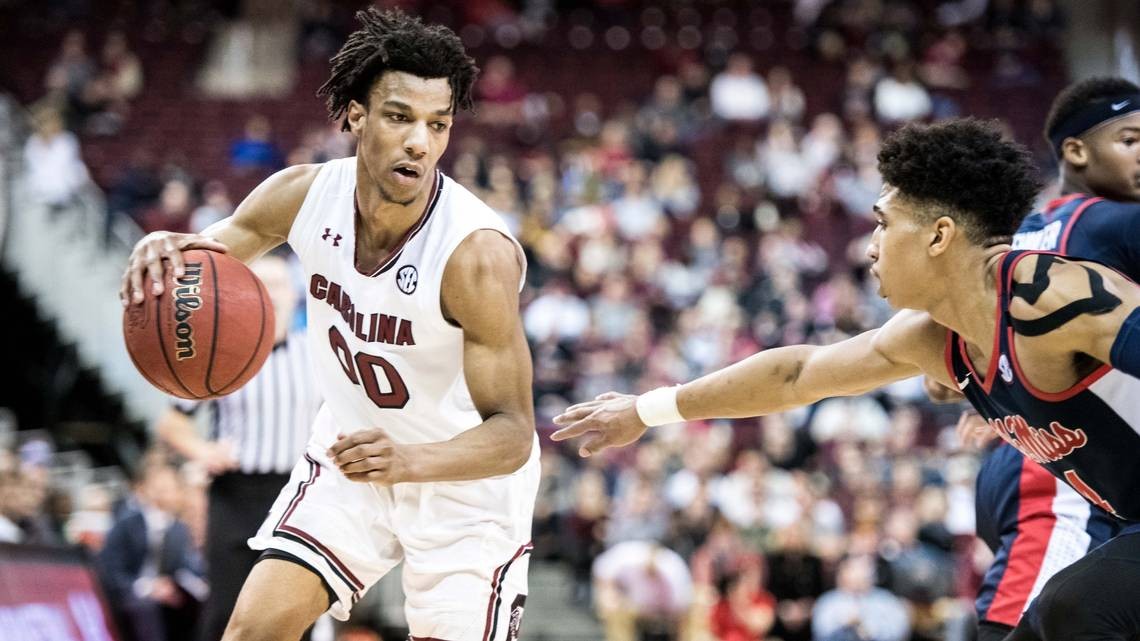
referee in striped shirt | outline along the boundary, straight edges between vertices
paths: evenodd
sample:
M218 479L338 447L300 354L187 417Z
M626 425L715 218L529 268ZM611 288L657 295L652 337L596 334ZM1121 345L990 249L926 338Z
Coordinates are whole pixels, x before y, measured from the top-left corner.
M304 333L290 333L288 329L299 299L287 260L271 253L250 266L265 285L276 311L275 346L259 373L239 391L212 401L175 401L159 420L156 429L159 438L184 457L202 465L213 477L209 492L206 556L210 594L200 620L199 641L218 641L222 636L241 587L261 552L249 549L246 542L256 532L304 449L321 399L312 380ZM198 433L192 415L202 410L209 411L210 432L207 439Z

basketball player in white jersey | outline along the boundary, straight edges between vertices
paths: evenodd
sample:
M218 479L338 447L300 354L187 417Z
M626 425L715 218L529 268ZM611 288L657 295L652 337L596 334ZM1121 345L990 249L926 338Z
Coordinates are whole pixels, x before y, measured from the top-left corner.
M160 293L164 260L177 273L182 269L181 250L197 247L227 252L247 262L286 240L298 254L307 274L308 332L316 375L325 403L315 422L312 441L250 547L266 551L245 584L225 634L225 641L296 639L325 610L344 620L359 596L401 560L411 639L480 641L515 639L525 600L531 518L539 478L531 392L531 362L517 310L526 263L521 248L493 210L437 170L456 110L469 107L476 67L453 32L402 14L371 9L357 14L363 25L332 60L332 77L321 90L331 111L358 138L357 157L282 170L254 190L231 217L196 235L157 232L146 237L134 248L121 290L124 304L140 304L144 283Z

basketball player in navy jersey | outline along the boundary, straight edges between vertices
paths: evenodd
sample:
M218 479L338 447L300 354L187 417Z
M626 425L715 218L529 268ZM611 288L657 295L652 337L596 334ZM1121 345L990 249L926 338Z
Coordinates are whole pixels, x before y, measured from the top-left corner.
M1122 523L1122 533L1051 578L1008 639L1077 640L1131 639L1140 632L1140 481L1140 405L1140 287L1112 269L1099 264L1035 252L1013 251L1005 244L1034 199L1038 187L1027 151L1002 137L995 127L970 119L904 127L886 140L878 158L885 185L873 210L878 224L867 250L881 295L901 311L882 327L830 346L798 345L769 350L682 386L655 389L639 396L610 393L572 407L557 418L556 440L585 436L579 452L585 456L635 441L651 426L698 419L752 417L806 405L827 397L862 394L893 381L922 374L960 390L999 436Z
M1073 84L1055 98L1043 133L1059 159L1061 196L1027 217L1013 237L1013 248L1055 251L1068 256L1101 262L1140 283L1140 87L1120 78L1094 78ZM1049 577L1113 536L1119 527L1119 521L1087 501L1009 444L1000 441L986 455L976 481L977 533L994 553L994 562L985 576L976 601L980 641L996 641L1008 635ZM977 435L997 437L977 415L963 419L981 427Z

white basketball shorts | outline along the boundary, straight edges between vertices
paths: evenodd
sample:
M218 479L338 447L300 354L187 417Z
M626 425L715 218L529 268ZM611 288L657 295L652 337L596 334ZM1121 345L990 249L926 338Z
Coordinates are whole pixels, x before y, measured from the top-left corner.
M376 582L403 559L402 583L406 595L405 612L413 641L503 641L516 639L526 597L532 514L539 478L537 438L530 461L513 474L474 481L446 483L407 483L383 487L348 480L314 443L300 460L256 536L249 540L250 547L257 550L276 549L297 557L319 573L339 598L328 610L335 619L347 620L352 605Z

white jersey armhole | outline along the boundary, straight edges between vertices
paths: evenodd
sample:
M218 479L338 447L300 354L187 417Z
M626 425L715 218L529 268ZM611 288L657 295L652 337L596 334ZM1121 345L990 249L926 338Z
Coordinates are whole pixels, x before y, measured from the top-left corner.
M342 171L341 163L348 159L338 159L326 162L320 168L317 175L310 186L294 220L287 238L287 242L296 254L301 257L307 256L309 248L319 235L317 227L320 223L321 215L319 204L322 200L324 193L329 187L329 182L338 183L339 172Z
M518 291L521 292L525 284L528 264L525 252L518 240L506 230L495 226L478 226L470 229L464 234L456 236L453 240L444 250L443 272L439 280L438 291L434 292L435 301L439 311L439 316L449 327L459 327L448 321L443 309L442 290L444 274L452 256L461 244L474 233L478 231L487 230L496 232L508 240L513 244L521 268L521 272L518 284Z

